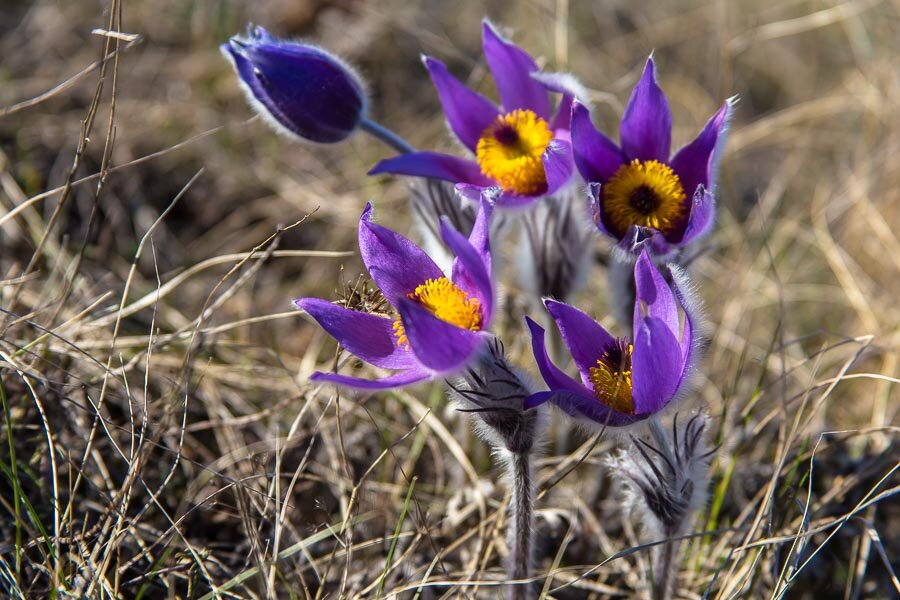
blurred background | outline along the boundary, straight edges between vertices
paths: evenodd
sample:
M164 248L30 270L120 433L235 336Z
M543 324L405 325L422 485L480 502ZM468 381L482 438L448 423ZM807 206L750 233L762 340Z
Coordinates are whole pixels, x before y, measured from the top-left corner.
M435 387L373 396L344 396L306 383L310 372L333 365L335 344L289 305L296 296L351 296L364 271L356 253L356 223L366 200L374 200L382 222L412 235L407 181L365 174L388 150L361 134L337 146L303 146L275 134L251 113L218 46L253 22L278 35L313 41L353 62L369 83L372 116L420 147L447 151L455 148L419 54L435 55L468 84L496 98L480 49L481 19L487 15L549 71L572 71L591 92L596 124L614 135L630 90L651 50L674 117L673 147L688 143L727 97L740 95L722 167L717 227L693 272L712 324L711 342L691 407L704 409L717 420L711 501L696 529L719 532L690 541L680 583L682 596L886 598L900 592L892 566L900 549L900 508L887 500L896 490L900 316L900 118L900 4L894 1L727 1L315 2L310 0L107 2L4 1L0 5L0 365L6 419L0 435L0 581L11 594L45 598L53 589L100 597L199 597L222 588L238 597L347 597L371 595L494 597L503 571L504 488L485 448ZM645 553L599 562L637 543L601 464L617 441L565 429L548 447L540 469L537 563L551 598L604 598L644 593ZM516 280L505 281L507 349L531 371ZM575 302L599 318L607 313L603 266L598 263ZM609 247L595 240L600 263ZM510 235L500 255L512 255Z

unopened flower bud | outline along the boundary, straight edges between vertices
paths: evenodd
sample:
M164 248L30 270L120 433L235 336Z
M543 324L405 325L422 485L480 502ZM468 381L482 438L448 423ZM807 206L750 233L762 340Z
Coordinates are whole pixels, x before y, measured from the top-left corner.
M366 112L365 88L363 82L350 66L335 56L316 46L274 38L261 27L250 25L247 36L235 36L221 46L222 53L233 63L249 102L276 130L316 143L334 143L345 139L358 127Z

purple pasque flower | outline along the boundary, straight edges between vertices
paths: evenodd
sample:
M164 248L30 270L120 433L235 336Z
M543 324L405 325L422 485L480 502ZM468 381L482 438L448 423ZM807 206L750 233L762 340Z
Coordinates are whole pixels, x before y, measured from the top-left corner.
M433 152L414 152L379 162L368 174L391 173L452 181L464 196L474 200L484 187L499 186L504 191L497 200L497 207L525 206L546 195L554 193L568 182L574 173L569 136L570 109L574 93L564 77L539 73L534 59L522 49L503 38L486 19L483 23L483 51L498 88L501 107L467 87L451 74L443 63L431 57L422 57L437 90L449 126L461 143L473 153L474 159ZM556 113L551 115L549 90L564 93Z
M664 255L708 232L714 220L714 189L717 166L735 99L727 100L694 140L670 157L672 120L667 99L656 82L654 61L650 57L631 95L620 125L620 145L616 144L593 126L588 108L575 101L572 108L571 135L576 168L589 184L595 223L601 232L614 238L627 250L633 250L634 228L648 228L652 236L649 244L655 255Z
M456 373L479 351L487 338L494 307L489 230L492 207L487 198L482 198L472 232L468 240L444 221L440 230L443 240L455 255L449 278L426 253L407 238L372 221L372 205L368 203L359 220L359 248L365 266L396 314L392 316L355 311L318 298L302 298L295 301L295 305L304 310L345 348L361 359L375 366L399 371L383 379L371 380L330 373L317 372L310 378L360 389L384 389L403 386Z
M554 320L581 376L580 382L567 375L550 360L544 344L545 330L526 316L532 337L532 348L538 367L550 391L537 393L528 399L527 406L535 406L549 400L572 416L615 427L627 425L647 418L665 408L684 388L697 353L696 323L698 316L692 303L687 302L681 288L676 283L674 293L653 263L645 248L637 260L634 269L636 300L634 307L634 339L616 338L585 313L565 303L546 299L545 306ZM679 312L684 312L683 322Z
M314 45L278 39L272 36L261 27L250 25L246 36L235 36L221 46L222 54L232 62L250 104L277 130L290 136L317 143L336 143L348 137L360 124L366 112L366 97L364 83L352 68L339 58Z

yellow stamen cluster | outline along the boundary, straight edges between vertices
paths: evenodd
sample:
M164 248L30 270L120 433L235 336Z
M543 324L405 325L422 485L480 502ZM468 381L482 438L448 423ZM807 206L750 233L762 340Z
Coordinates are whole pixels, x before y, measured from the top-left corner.
M617 233L624 234L631 225L638 225L652 228L664 233L671 231L678 223L686 208L685 204L686 196L683 186L677 174L667 165L654 160L642 162L636 159L619 167L603 188L604 210L610 223Z
M541 157L553 135L546 121L529 110L518 109L500 116L482 134L477 144L476 151L477 161L483 174L496 181L505 191L522 195L534 195L542 193L546 187L546 176Z
M632 372L631 359L634 346L621 339L614 347L607 349L597 362L597 366L589 368L589 379L593 386L594 392L599 401L619 412L634 414L634 404L632 392Z
M482 320L481 309L479 300L470 296L447 278L442 277L435 279L429 279L419 286L409 295L410 299L416 301L439 319L465 329L476 331L481 330ZM393 328L399 347L409 348L409 342L401 319L398 315L393 324Z

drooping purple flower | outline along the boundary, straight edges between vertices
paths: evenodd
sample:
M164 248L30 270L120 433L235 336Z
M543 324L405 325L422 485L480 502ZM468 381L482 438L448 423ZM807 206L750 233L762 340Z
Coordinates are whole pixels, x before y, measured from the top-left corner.
M581 381L576 381L556 366L549 358L544 343L545 330L526 317L532 336L532 349L541 374L550 391L537 393L529 399L528 406L534 406L549 400L572 416L615 427L627 425L644 419L664 409L684 388L696 356L696 313L691 303L685 301L683 290L676 284L674 294L644 249L636 262L634 273L637 300L634 306L634 339L616 338L585 313L567 304L548 299L544 303L555 322L579 372Z
M503 189L496 206L507 207L525 206L546 195L553 193L569 182L574 172L569 135L570 108L575 91L568 78L539 73L536 63L528 53L500 35L488 21L483 21L483 51L498 88L500 106L467 87L451 74L443 63L431 57L422 57L437 90L449 126L461 143L473 153L474 159L433 152L416 152L381 161L368 174L390 173L446 180L454 183L465 198L476 199L484 187L497 186ZM562 98L555 114L551 114L549 91L562 92Z
M377 367L399 371L383 379L371 380L331 373L316 372L311 379L362 389L384 389L408 385L454 373L466 365L487 340L494 307L489 230L492 207L487 198L482 198L472 233L467 239L445 222L441 226L442 238L455 256L448 278L426 253L407 238L372 221L372 206L368 203L359 221L359 245L362 259L369 273L395 312L397 316L380 315L352 310L319 298L302 298L295 301L295 305L304 310L345 348L361 359Z
M232 62L250 104L277 130L300 139L318 143L334 143L345 139L358 127L366 112L366 96L363 82L350 66L335 56L314 45L277 39L258 26L249 26L247 36L235 36L221 46L222 54Z
M620 125L620 145L616 144L592 125L589 109L575 101L572 108L571 135L576 168L589 184L595 223L601 232L614 238L627 250L634 250L632 239L650 234L650 248L657 255L664 255L708 232L713 222L715 207L714 190L718 161L725 139L729 120L735 100L728 99L693 141L670 157L672 120L667 99L657 84L652 56L631 95ZM636 234L635 228L646 228L646 233Z

